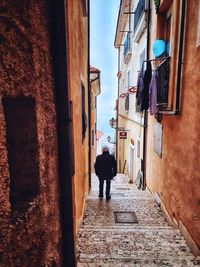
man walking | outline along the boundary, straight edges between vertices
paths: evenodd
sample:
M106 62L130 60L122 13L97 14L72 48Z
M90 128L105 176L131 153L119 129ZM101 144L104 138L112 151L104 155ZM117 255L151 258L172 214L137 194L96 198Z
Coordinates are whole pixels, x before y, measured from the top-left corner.
M95 172L99 179L99 197L102 198L103 196L104 179L105 181L106 179L106 200L110 200L111 198L110 193L110 189L111 181L113 178L117 173L117 166L116 161L114 156L109 154L109 150L108 146L104 146L102 149L102 154L97 156L95 164Z

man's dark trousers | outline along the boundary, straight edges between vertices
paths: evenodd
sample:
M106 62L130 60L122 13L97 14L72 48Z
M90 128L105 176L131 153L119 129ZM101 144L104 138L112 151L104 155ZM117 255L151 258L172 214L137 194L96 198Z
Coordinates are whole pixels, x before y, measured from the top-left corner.
M103 193L104 181L103 179L99 179L99 196L102 197L103 197ZM108 180L107 178L106 183L106 197L107 199L110 195L110 190L111 180Z

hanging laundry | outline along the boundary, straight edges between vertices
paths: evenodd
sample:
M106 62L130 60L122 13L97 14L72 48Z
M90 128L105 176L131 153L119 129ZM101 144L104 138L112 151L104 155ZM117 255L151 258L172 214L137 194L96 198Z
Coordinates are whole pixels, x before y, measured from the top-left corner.
M147 62L147 66L146 70L144 74L144 82L143 97L141 106L142 110L148 110L149 106L149 86L152 76L152 69L151 64L148 60Z
M152 115L157 113L157 108L158 110L157 105L157 73L158 72L154 71L152 77L149 87L149 99L150 111L150 115Z
M144 62L143 62L141 71L139 72L138 76L137 85L136 104L136 112L141 112L144 110L148 110L149 106L149 85L151 80L152 72L151 63L149 62L147 62L147 67L144 73Z
M137 82L137 86L136 101L136 112L140 112L142 111L141 108L142 99L143 95L142 97L142 92L144 87L143 80L143 71L144 63L143 62L142 67L141 71L138 74Z

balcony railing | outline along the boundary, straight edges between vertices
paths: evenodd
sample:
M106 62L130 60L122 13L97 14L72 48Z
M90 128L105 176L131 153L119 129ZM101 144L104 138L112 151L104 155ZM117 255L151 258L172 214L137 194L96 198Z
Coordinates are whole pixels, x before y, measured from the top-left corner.
M135 32L139 23L141 17L145 9L145 0L139 0L139 1L135 10L134 19L134 32Z

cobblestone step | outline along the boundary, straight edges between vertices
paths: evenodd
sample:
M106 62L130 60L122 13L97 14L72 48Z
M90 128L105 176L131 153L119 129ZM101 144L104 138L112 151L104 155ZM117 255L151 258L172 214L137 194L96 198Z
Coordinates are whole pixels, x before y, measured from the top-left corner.
M135 212L138 221L138 225L149 226L147 225L158 226L169 226L163 214L153 199L143 199L142 201L137 199L117 199L115 198L108 202L102 200L94 199L88 199L87 207L86 207L84 219L84 224L98 226L102 225L105 226L116 225L114 213L116 211L126 211Z
M167 259L152 259L154 258L148 259L142 259L138 258L139 259L128 259L122 260L124 259L119 260L115 259L114 258L112 262L107 262L106 259L104 261L100 261L95 263L87 262L79 262L77 263L77 267L167 267L165 266L172 267L192 267L199 266L199 262L198 260L182 259L171 260Z
M134 231L139 230L137 231L143 230L147 231L150 230L154 231L165 230L170 230L172 229L171 226L166 226L162 227L156 226L140 226L132 224L122 224L118 223L120 224L107 226L99 225L93 226L87 225L87 229L91 231L94 230L99 231L103 230L106 231L106 230L110 231L111 229L115 230L119 230L119 228L122 232L128 230L132 230ZM85 231L85 228L80 228L79 231L80 234L83 231ZM177 232L179 233L178 229Z
M195 257L191 252L179 231L169 226L157 204L148 191L143 191L139 190L133 185L128 183L128 177L118 175L112 186L112 196L111 201L99 200L98 195L98 179L94 176L92 182L93 189L88 198L83 223L79 230L78 236L77 257L77 267L156 267L169 266L177 267L200 266L200 259ZM116 223L114 213L115 211L129 212L135 212L138 220L138 224L122 223Z
M193 257L185 241L178 230L175 233L173 229L166 229L161 231L160 229L140 229L134 230L130 229L126 229L119 231L119 229L99 229L101 231L88 229L88 230L85 229L79 232L79 250L80 256L89 253L90 257L93 253L94 256L98 251L98 257L103 259L106 255L112 258L114 257L117 258L122 256L125 257L132 255L133 258L138 256L143 257L148 257L152 255L156 256L156 258L163 257L167 255L176 257L177 256L189 256Z

